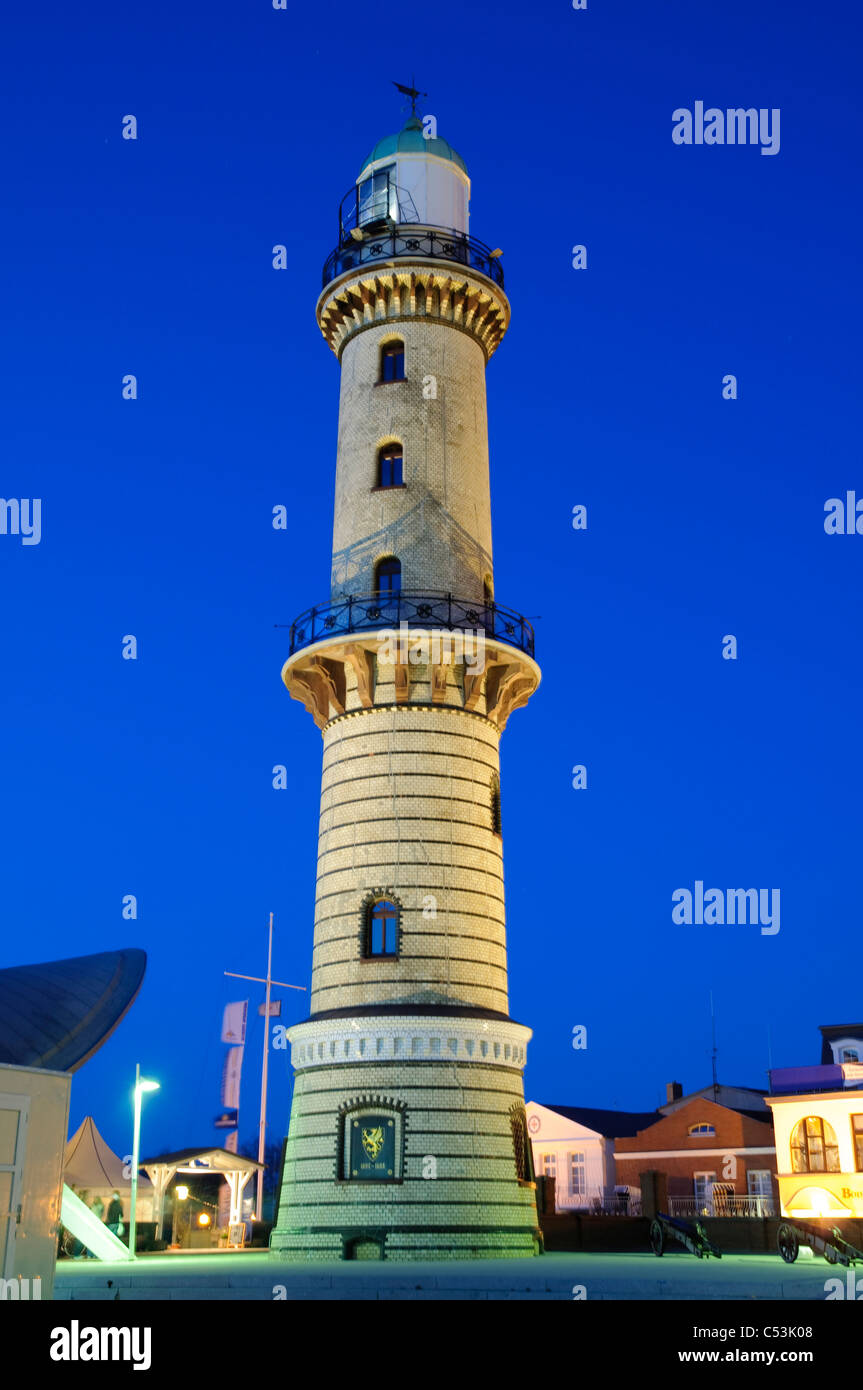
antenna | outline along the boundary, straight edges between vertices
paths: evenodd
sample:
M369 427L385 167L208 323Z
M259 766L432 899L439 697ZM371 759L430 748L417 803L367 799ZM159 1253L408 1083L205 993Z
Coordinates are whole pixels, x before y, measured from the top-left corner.
M417 98L421 96L427 96L428 92L421 92L412 85L408 86L396 82L392 84L404 95L408 96L411 100L411 118L417 117L416 104ZM412 82L415 80L412 76Z
M717 1056L716 1035L715 1016L713 998L713 994L710 990L710 1005L711 1021L712 1043L712 1072L713 1094L714 1103L717 1101L718 1086L717 1075Z

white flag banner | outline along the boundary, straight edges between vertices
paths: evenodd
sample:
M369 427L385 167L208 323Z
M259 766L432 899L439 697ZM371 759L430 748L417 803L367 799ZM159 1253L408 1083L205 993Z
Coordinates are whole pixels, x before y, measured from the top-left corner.
M269 1007L269 1017L281 1017L281 1000L271 1000ZM258 1014L262 1017L266 1015L267 1009L265 1001L258 1006Z
M242 1045L245 1041L248 1006L248 1000L227 1004L224 1011L221 1038L222 1042L238 1045Z
M231 1047L225 1057L222 1078L221 1105L230 1110L238 1110L240 1101L240 1084L242 1063L244 1050L242 1046Z
M227 1136L223 1147L229 1152L236 1154L238 1150L238 1130L235 1130Z

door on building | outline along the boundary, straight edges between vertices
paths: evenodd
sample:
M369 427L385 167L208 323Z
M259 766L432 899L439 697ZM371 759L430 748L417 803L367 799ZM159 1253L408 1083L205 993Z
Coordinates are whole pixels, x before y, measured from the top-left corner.
M29 1105L28 1098L22 1095L0 1094L0 1277L7 1279L13 1277L15 1270L15 1241L21 1214L24 1154Z
M717 1177L715 1172L694 1173L694 1188L696 1215L712 1215L712 1189Z

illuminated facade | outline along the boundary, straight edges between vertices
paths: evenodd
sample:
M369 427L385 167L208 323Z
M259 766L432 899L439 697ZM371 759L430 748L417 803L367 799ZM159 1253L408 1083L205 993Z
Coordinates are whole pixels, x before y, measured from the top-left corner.
M341 379L330 600L294 621L282 680L307 709L324 737L310 1018L289 1030L295 1083L278 1216L270 1247L274 1258L465 1258L536 1254L540 1243L522 1077L530 1030L509 1018L501 824L499 740L511 711L526 703L539 682L530 623L495 600L484 370L510 322L499 254L468 233L469 180L461 157L413 116L402 131L376 145L340 208L338 245L325 264L317 323L340 364Z
M804 1219L822 1217L837 1219L863 1216L863 1025L840 1025L821 1028L823 1042L821 1066L779 1069L771 1072L772 1095L766 1098L773 1114L782 1215Z

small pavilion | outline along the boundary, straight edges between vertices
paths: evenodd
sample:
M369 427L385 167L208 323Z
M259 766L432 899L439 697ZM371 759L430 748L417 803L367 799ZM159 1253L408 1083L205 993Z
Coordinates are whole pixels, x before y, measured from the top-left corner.
M144 1169L153 1186L154 1198L154 1218L156 1222L156 1239L161 1239L163 1234L164 1198L170 1183L177 1174L197 1176L219 1173L225 1177L230 1189L230 1225L242 1222L242 1196L248 1181L264 1164L221 1148L202 1149L192 1148L141 1160L140 1167Z

